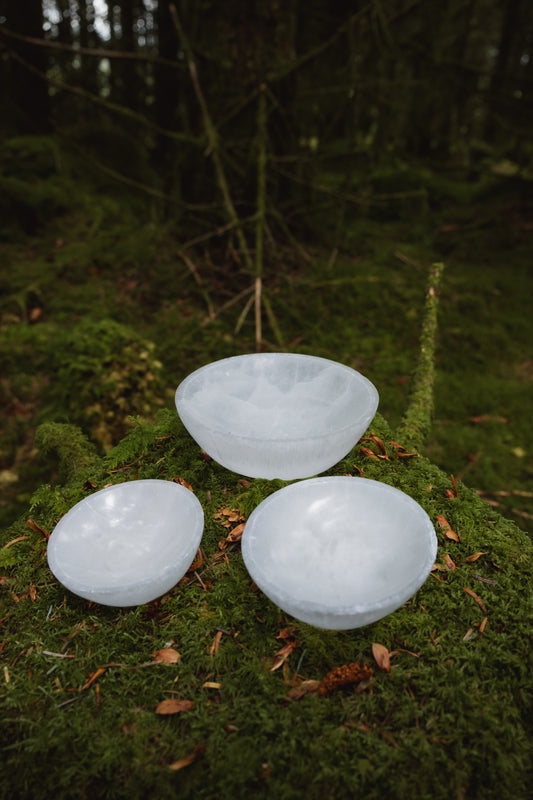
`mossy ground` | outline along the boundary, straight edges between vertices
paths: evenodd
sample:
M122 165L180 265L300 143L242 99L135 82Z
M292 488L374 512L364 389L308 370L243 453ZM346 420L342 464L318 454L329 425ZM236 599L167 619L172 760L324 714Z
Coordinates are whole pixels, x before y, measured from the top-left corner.
M414 497L435 521L443 515L460 537L455 543L438 524L439 565L413 599L388 618L360 630L338 633L318 630L287 618L251 585L237 543L219 549L227 531L213 515L221 506L238 507L244 517L281 483L255 480L245 487L239 477L206 460L182 428L173 407L172 390L189 371L213 359L253 350L252 316L235 329L248 295L232 301L251 284L230 247L196 252L196 266L220 313L211 321L205 298L180 256L172 226L158 221L157 208L140 220L122 197L75 195L58 176L54 186L59 201L53 207L34 196L30 229L2 244L0 357L2 370L0 388L8 412L2 422L0 573L0 610L2 797L178 797L382 798L528 798L531 790L531 539L464 485L475 486L524 528L530 527L533 429L530 425L533 333L529 310L532 286L529 222L495 200L476 203L472 188L461 205L455 185L439 200L444 211L418 209L416 219L346 218L346 231L338 253L270 245L264 284L280 329L265 322L265 346L323 355L361 369L380 389L380 413L370 428L387 444L389 459L371 457L358 447L331 472L363 475L391 483ZM108 483L137 478L180 478L191 483L205 511L204 562L161 601L127 611L91 605L62 589L46 567L46 533L74 503ZM434 426L423 457L400 458L391 443L406 407L419 345L420 325L429 263L446 261L440 294ZM325 698L312 691L295 700L290 693L303 680L321 680L334 666L367 661L375 672L370 685L337 690ZM194 701L193 710L170 716L156 714L158 702L171 697ZM394 653L390 674L380 670L372 657L375 641ZM283 666L271 671L286 628L295 645ZM182 654L178 664L153 664L153 653L168 646ZM88 410L97 406L107 426L102 439ZM141 415L132 426L127 413ZM450 473L458 479L458 497Z
M532 548L529 539L459 482L457 497L450 477L422 457L400 458L389 426L379 414L370 428L386 445L388 458L373 458L358 445L331 473L361 475L395 485L419 501L435 523L439 538L438 566L417 594L393 615L365 628L347 632L322 631L287 617L251 583L237 543L220 549L229 532L214 515L222 507L238 508L244 517L282 482L255 480L243 485L240 477L205 459L172 411L164 410L152 425L140 424L105 457L97 459L89 448L84 466L70 469L69 481L37 491L31 510L31 525L21 520L2 539L5 577L2 588L2 796L35 798L154 797L382 798L527 798L531 779L531 594ZM64 590L46 567L46 534L69 506L109 483L154 477L189 481L204 508L206 524L202 545L203 562L161 600L132 609L112 609L88 603ZM370 684L340 688L325 697L311 691L296 700L290 692L303 680L320 680L337 665L368 662L374 673ZM46 426L40 437L65 454L64 441L83 446L74 429ZM166 717L155 712L160 701L171 698L193 701L194 709ZM372 656L372 643L380 643L393 653L390 672L381 672ZM170 647L182 655L175 664L154 663L153 652ZM286 629L295 645L283 664L273 671ZM460 541L449 540L436 520L445 515ZM383 455L370 441L364 445Z

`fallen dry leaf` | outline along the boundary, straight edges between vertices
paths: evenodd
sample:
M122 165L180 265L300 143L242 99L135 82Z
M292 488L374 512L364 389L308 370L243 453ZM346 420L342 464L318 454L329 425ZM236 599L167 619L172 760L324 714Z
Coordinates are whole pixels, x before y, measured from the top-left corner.
M188 569L186 573L194 572L200 568L203 564L205 560L202 550L199 548L196 554L195 559Z
M486 552L477 552L469 556L465 557L464 561L472 563L476 561L482 556L486 554Z
M463 590L469 594L478 604L483 611L486 612L487 610L483 602L479 596L477 594L467 587L463 587Z
M452 529L449 523L445 517L441 515L437 516L437 521L439 525L443 530L446 537L447 538L454 541L459 542L459 537L457 533Z
M194 493L191 484L186 481L185 479L180 476L178 476L173 479L173 483L174 482L182 486L190 491Z
M189 711L194 709L195 705L193 701L173 698L163 700L159 703L155 710L156 713L162 715L170 715Z
M201 689L220 689L222 686L222 684L218 682L209 681L205 681L202 685Z
M446 552L445 557L445 566L448 571L453 571L457 568L456 567L455 563L451 557Z
M288 626L288 627L281 629L279 633L276 638L284 640L289 640L293 638L295 630L295 626Z
M317 680L310 680L312 679L303 681L299 684L293 687L288 691L286 696L295 701L300 699L307 694L315 692L319 689L321 682Z
M382 439L375 434L370 432L370 435L362 438L361 441L367 441L371 442L376 445L377 449L386 460L389 458L387 449Z
M362 454L368 457L377 459L379 457L378 456L375 452L368 448L363 446L361 446L360 451Z
M281 667L287 659L293 650L299 647L299 642L295 640L289 641L279 650L278 650L272 660L273 664L269 671L275 671Z
M26 520L26 525L33 531L42 535L47 539L50 539L50 534L43 528L37 524L32 518Z
M217 520L223 527L230 528L234 522L245 522L245 518L238 509L223 507L213 514L213 519Z
M202 744L197 744L193 749L188 755L169 764L168 768L175 771L179 770L189 765L195 761L205 753L206 746Z
M179 652L172 648L166 648L155 651L152 654L154 662L169 664L177 663L180 660L181 656Z
M245 522L241 523L231 530L225 540L229 543L233 543L241 541L243 533L245 526Z
M90 687L105 671L107 667L102 667L93 672L89 673L90 676L86 683L82 686L80 692Z
M220 642L224 631L219 630L216 634L210 647L209 653L211 658L218 653Z
M372 652L378 666L382 671L386 672L390 672L390 654L388 650L385 646L378 643L372 643Z

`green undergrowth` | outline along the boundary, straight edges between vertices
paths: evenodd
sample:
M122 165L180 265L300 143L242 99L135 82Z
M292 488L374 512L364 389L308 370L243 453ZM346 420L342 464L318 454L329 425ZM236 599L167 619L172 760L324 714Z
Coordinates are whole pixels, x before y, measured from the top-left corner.
M238 542L230 544L217 512L232 507L246 518L262 499L285 484L280 481L246 480L208 460L184 430L175 412L163 409L151 425L137 420L129 434L105 456L98 456L75 427L46 424L39 432L39 443L59 459L60 482L38 488L26 513L1 536L0 650L3 663L0 738L3 765L0 792L6 798L170 798L356 798L529 798L531 787L532 740L531 619L532 547L528 537L463 485L417 454L404 454L386 420L378 413L367 436L329 474L365 475L400 488L420 503L434 522L439 542L436 568L415 596L389 617L363 628L342 633L317 629L286 616L258 590L245 570ZM128 610L93 605L71 594L55 580L46 563L46 535L73 504L106 485L139 478L180 479L190 483L206 514L201 558L181 583L155 602ZM296 699L295 689L323 679L334 667L365 662L374 670L371 681L336 689L326 696L310 690ZM155 713L160 701L172 698L193 702L188 710L170 715ZM373 656L372 643L382 644L391 654L391 672L381 671ZM154 653L168 647L181 654L176 664L154 663ZM287 642L295 643L281 665L279 651Z

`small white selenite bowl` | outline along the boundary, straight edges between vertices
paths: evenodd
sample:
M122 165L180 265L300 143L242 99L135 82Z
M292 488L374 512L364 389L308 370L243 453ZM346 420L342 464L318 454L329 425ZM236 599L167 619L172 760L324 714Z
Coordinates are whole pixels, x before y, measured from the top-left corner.
M193 438L214 460L232 471L251 477L290 480L312 476L329 469L349 452L365 431L376 413L379 399L377 390L367 378L349 367L325 358L289 353L262 353L237 356L213 362L197 370L184 379L177 389L175 399L177 410L182 421Z
M421 587L432 569L437 551L437 540L433 524L424 510L408 495L388 485L368 479L339 476L310 479L287 486L269 496L251 514L245 526L242 539L242 553L247 570L259 588L284 611L302 621L318 627L337 630L357 628L376 621L397 609Z
M137 480L119 484L100 490L78 503L63 516L50 536L47 552L49 566L53 574L67 589L88 600L111 606L132 606L152 601L171 589L184 575L194 559L203 533L204 517L202 507L193 493L177 483L163 480Z

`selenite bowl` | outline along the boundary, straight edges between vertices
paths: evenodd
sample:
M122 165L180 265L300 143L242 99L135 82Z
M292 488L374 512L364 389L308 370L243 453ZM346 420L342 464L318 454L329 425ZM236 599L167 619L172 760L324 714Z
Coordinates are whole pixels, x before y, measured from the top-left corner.
M433 525L424 510L411 498L397 489L370 479L346 477L322 477L291 484L272 494L253 511L245 526L242 538L242 554L249 573L259 588L284 611L302 621L318 627L332 629L352 629L372 623L397 609L419 589L428 576L435 561L437 541Z
M353 369L328 359L305 355L285 353L263 353L237 356L213 362L193 372L178 387L175 398L178 413L190 434L213 459L230 470L251 477L291 480L315 475L333 466L351 450L373 419L378 405L378 392L370 381Z
M135 480L105 488L79 502L62 517L50 536L47 553L49 567L54 575L67 589L88 600L111 606L132 606L152 601L172 588L183 576L193 561L202 536L204 520L202 507L191 491L174 482L162 480Z

